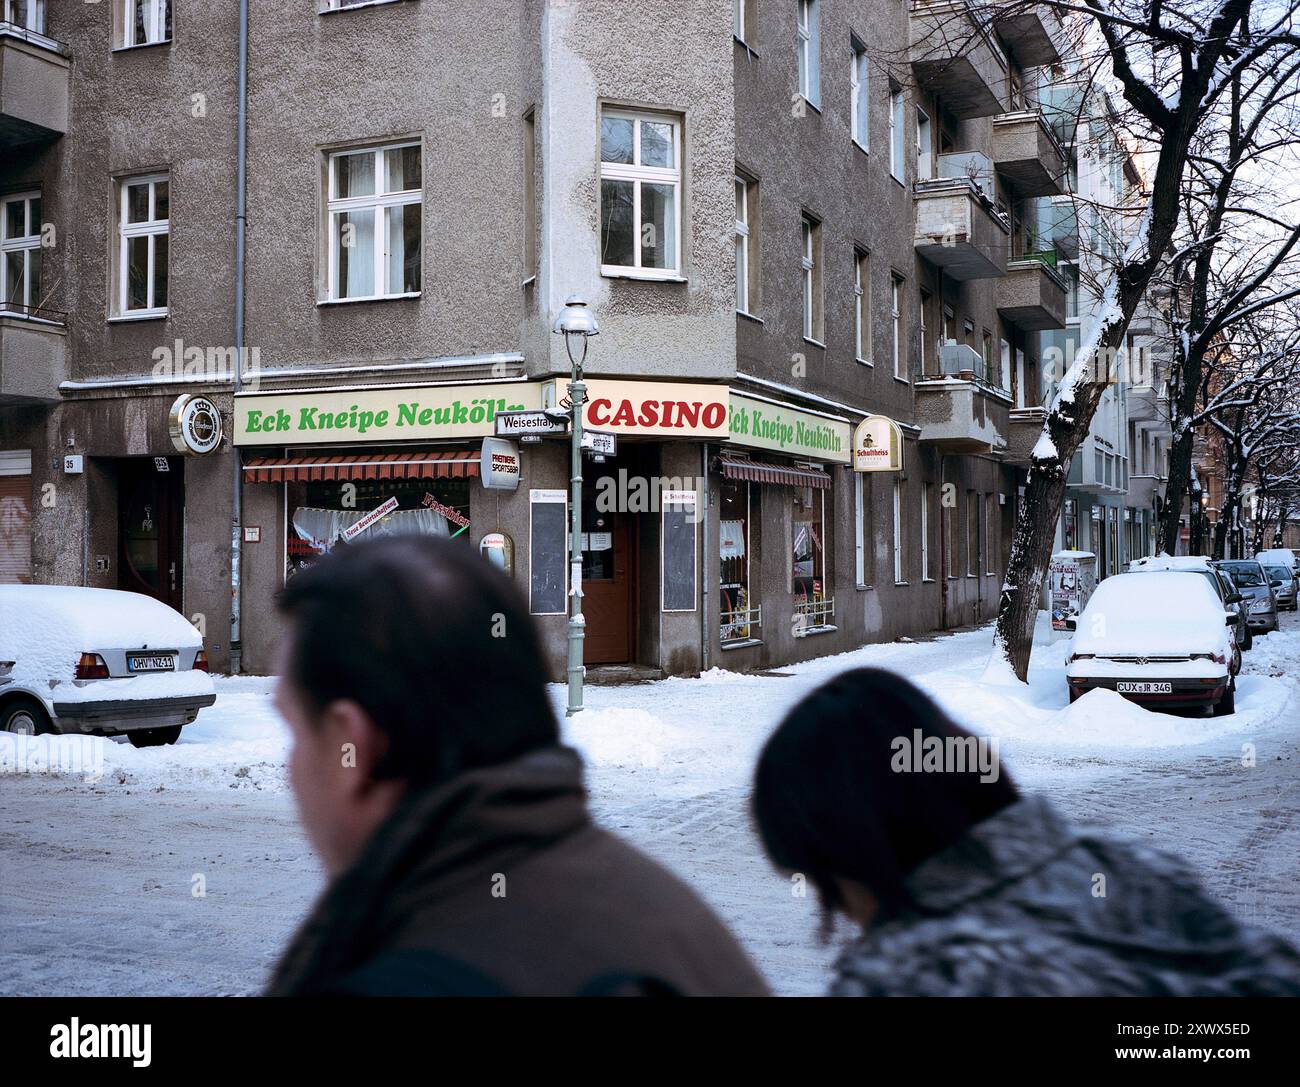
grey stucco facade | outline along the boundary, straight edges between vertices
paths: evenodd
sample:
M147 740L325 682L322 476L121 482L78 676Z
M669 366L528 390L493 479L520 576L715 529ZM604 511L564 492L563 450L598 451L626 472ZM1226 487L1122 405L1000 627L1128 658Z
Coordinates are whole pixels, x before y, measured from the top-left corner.
M67 131L1 127L0 198L36 193L55 240L43 249L39 311L0 316L0 451L30 451L30 580L127 588L122 563L162 541L127 529L141 485L179 518L151 584L203 627L214 669L230 668L232 531L241 529L242 669L271 672L282 632L272 602L301 546L294 511L333 497L256 479L249 460L475 453L484 434L296 436L281 444L240 440L241 404L288 404L349 389L386 403L508 386L528 398L562 394L570 360L551 326L568 295L579 293L601 320L586 375L635 401L758 402L848 435L867 414L894 420L904 441L901 473L855 473L848 457L750 442L727 428L618 425L621 452L605 466L688 483L698 502L694 609L665 606L663 520L657 511L620 511L613 533L626 661L667 673L767 667L992 615L1016 498L1017 466L1008 456L1009 414L1037 381L1037 329L1054 320L1053 283L1005 288L985 269L1013 261L1025 187L1035 183L1021 140L999 174L994 117L1017 112L1033 74L993 32L979 40L980 60L949 85L918 42L920 4L817 2L817 102L799 95L797 4L757 0L742 39L728 7L709 0L496 0L473 15L421 0L328 10L250 0L243 397L234 396L237 3L173 4L170 39L124 49L116 15L100 6L50 0L42 33L67 63ZM334 156L403 145L419 149L418 221L418 289L336 298ZM602 164L602 118L661 119L678 140L670 167L676 249L669 269L608 268L606 182L624 176ZM493 532L513 539L519 587L527 592L532 492L568 486L567 446L550 440L521 447L518 491L487 491L477 475L454 485L473 546ZM123 313L121 181L162 177L169 187L165 306ZM745 598L763 613L744 638L725 637L719 591L736 521L721 516L723 487L752 489L744 530ZM209 396L226 418L226 440L209 456L181 456L169 433L169 411L180 393ZM736 178L749 183L749 304L737 313ZM866 55L867 147L855 142L849 69L854 48ZM927 242L917 228L946 176L968 225L956 232L946 211ZM816 334L804 330L804 218L816 224ZM791 473L784 483L736 482L721 455ZM555 674L562 671L564 616L538 615ZM863 357L858 356L855 266L865 258ZM987 178L943 171L972 151L991 165ZM241 526L234 526L234 483L243 465ZM933 145L918 152L920 109ZM815 491L797 485L798 473L814 472ZM166 481L147 476L166 457Z

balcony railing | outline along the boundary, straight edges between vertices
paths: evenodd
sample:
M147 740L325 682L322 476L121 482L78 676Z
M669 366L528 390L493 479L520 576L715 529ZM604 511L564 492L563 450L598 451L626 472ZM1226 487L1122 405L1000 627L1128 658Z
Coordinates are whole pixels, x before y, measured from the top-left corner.
M912 0L910 21L910 61L918 82L929 91L942 97L946 108L961 119L994 115L1003 111L1006 93L1008 64L1000 45L976 17L970 6L962 0Z

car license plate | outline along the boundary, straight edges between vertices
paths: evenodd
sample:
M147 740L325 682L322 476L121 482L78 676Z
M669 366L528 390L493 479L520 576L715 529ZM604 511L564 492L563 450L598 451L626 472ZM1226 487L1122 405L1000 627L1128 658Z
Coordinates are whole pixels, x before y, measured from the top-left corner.
M176 667L176 657L172 654L127 654L127 667L129 672L147 672L174 671Z
M1118 693L1125 694L1172 694L1172 682L1142 681L1133 681L1131 682L1118 682L1117 687Z

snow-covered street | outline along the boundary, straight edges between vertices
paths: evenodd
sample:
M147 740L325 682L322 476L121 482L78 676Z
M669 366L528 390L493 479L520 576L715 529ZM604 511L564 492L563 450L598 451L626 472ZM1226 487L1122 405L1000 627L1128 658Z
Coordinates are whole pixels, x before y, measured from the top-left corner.
M1049 792L1074 818L1117 828L1183 854L1197 864L1205 882L1245 918L1300 939L1300 702L1295 678L1300 657L1300 621L1288 614L1279 633L1258 639L1246 657L1235 714L1222 718L1154 714L1101 690L1068 707L1063 672L1065 642L1038 645L1029 688L998 686L983 679L990 638L988 628L909 643L884 644L752 677L721 672L636 686L588 688L587 711L566 726L567 738L587 756L595 811L600 820L668 864L715 904L781 994L823 992L833 949L818 943L816 901L792 896L789 881L769 868L748 825L748 778L758 750L787 707L832 673L867 664L893 669L924 685L961 723L997 739L1005 767L1024 788ZM173 747L142 749L103 739L0 737L0 978L1 994L184 994L257 992L278 952L321 885L316 862L299 831L283 771L288 739L270 704L271 679L217 679L218 699ZM61 775L42 771L49 760L63 765Z

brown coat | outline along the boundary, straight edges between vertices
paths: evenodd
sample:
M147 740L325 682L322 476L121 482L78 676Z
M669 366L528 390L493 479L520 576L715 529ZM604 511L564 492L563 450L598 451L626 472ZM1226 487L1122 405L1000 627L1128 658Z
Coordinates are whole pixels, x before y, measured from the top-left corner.
M280 962L267 995L603 995L608 994L767 995L765 983L727 929L691 889L634 848L593 824L587 812L580 757L568 748L556 747L533 752L511 763L471 771L433 789L410 795L373 837L355 864L327 888Z

